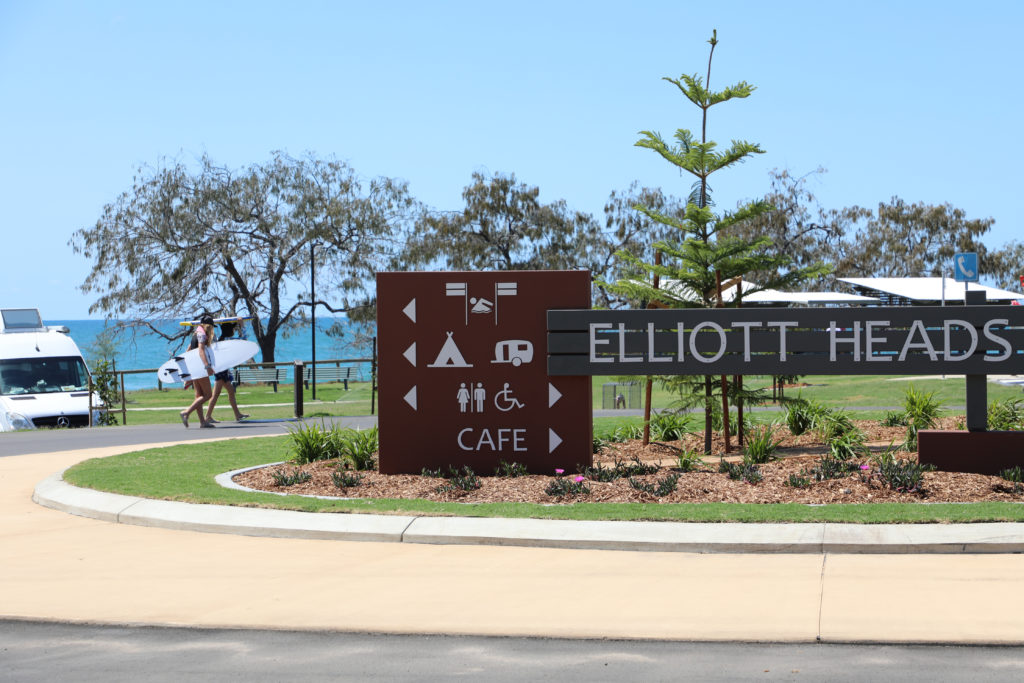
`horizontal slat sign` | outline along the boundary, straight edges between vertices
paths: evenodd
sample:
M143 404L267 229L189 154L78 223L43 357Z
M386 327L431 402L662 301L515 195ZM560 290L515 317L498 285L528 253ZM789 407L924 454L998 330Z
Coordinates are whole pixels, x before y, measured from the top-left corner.
M1024 307L979 305L948 307L888 307L801 309L757 309L549 310L548 315L548 374L554 376L591 375L848 374L1024 374Z

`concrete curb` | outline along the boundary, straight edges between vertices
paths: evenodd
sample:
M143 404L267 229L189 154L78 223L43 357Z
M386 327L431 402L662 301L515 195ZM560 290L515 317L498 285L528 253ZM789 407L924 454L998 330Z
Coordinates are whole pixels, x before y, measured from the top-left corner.
M65 482L60 472L37 484L31 500L45 507L103 521L180 530L283 538L436 544L510 546L579 549L701 553L852 554L955 554L1024 553L1024 523L873 525L815 523L809 524L759 524L593 521L313 513L232 506L196 504L131 497L76 487Z

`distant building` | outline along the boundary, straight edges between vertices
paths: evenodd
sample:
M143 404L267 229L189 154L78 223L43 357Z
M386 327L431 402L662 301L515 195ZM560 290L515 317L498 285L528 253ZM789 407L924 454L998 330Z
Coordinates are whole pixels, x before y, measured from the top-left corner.
M1022 294L974 283L958 282L948 277L879 277L875 278L838 278L838 280L850 284L856 292L876 298L881 305L894 306L964 304L964 291L985 291L987 303L1008 305L1022 298Z

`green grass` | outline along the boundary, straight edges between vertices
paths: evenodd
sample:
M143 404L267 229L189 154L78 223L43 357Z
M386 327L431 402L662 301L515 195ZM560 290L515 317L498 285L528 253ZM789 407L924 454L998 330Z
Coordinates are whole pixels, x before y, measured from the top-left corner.
M64 478L71 484L127 495L196 503L225 504L318 512L561 519L570 520L625 520L776 523L793 522L896 523L1024 521L1024 506L1010 503L946 504L879 504L810 506L795 504L599 504L546 505L514 503L466 504L397 499L327 500L238 491L219 487L214 476L227 471L288 459L288 436L173 446L84 461L68 470ZM610 426L595 419L602 430Z
M511 503L467 504L385 499L332 501L225 490L214 482L216 474L240 468L288 459L288 436L155 449L84 462L69 470L65 477L73 484L128 495L200 503L215 503L322 512L550 518L576 520L650 520L706 522L819 522L892 523L1024 521L1024 506L1009 503L927 504L922 503L808 506L796 504L755 505L714 503L698 504L602 504L544 505ZM802 379L812 386L787 390L787 395L814 399L829 407L902 406L908 382L890 382L886 376L816 376ZM317 385L317 403L311 403L311 391L304 390L305 416L369 415L370 383L351 383L347 393L341 384ZM177 412L190 403L192 392L173 388L128 393L129 424L170 423L178 421ZM282 385L276 393L268 386L242 385L236 394L242 410L255 418L277 418L293 416L293 385ZM964 380L915 380L912 385L920 391L931 392L945 405L964 405ZM608 434L620 425L643 423L637 416L594 419L594 434ZM1017 389L988 384L989 401L1020 396ZM665 409L673 397L655 386L653 393L654 409ZM756 423L781 419L782 411L749 412ZM221 420L233 419L226 396L222 394L215 413ZM595 408L600 408L602 384L615 378L593 377ZM886 410L852 412L855 419L882 419ZM770 378L748 377L747 386L770 385Z
M161 390L156 389L126 392L127 424L165 424L179 422L178 413L190 404L194 397L192 389L184 390L178 383ZM317 384L317 402L312 401L311 389L303 389L304 417L335 416L354 416L370 414L371 391L369 382L349 382L349 391L345 391L342 383ZM286 418L294 416L294 384L283 384L276 393L270 385L240 385L236 391L236 400L241 411L254 419ZM234 419L226 391L222 391L214 411L214 417L224 421L229 421ZM121 415L117 413L119 424Z
M886 407L902 407L906 389L911 385L925 393L934 392L936 400L946 406L963 406L966 402L964 379L920 379L891 381L894 376L879 376L823 375L819 376L805 376L798 380L811 386L785 389L785 397L790 398L801 397L818 401L832 408L865 406ZM602 408L602 387L605 383L626 379L633 379L641 384L641 406L643 399L643 378L593 377L594 409ZM1020 389L989 382L987 388L989 401L1020 397ZM667 408L673 401L673 395L660 388L655 381L652 391L652 404L655 409ZM766 388L770 396L771 378L767 376L744 376L744 388ZM768 406L776 405L769 402Z
M786 396L813 399L833 408L869 406L898 408L903 405L905 389L911 384L920 391L935 392L935 397L944 405L965 405L965 384L962 379L936 380L890 381L888 376L809 376L801 379L812 386L786 389ZM181 389L181 385L170 385L163 390L148 390L127 392L128 424L168 424L178 422L177 413L191 402L194 393ZM304 416L353 416L370 414L370 382L349 382L350 391L345 391L342 384L317 384L317 402L313 402L310 389L303 389ZM236 396L241 410L255 419L287 418L293 416L294 393L292 384L282 384L277 393L268 385L242 385L237 389ZM1019 388L988 383L989 401L1020 397ZM672 404L673 396L655 383L652 392L653 410L664 410ZM601 409L603 384L623 378L596 375L592 380L594 409ZM224 421L234 419L226 395L223 391L215 409L215 416ZM745 377L746 387L771 387L771 378L762 376ZM882 419L886 410L856 412L857 419ZM775 418L757 413L749 413L758 421L768 421ZM641 384L641 407L643 398L642 377L633 378ZM768 402L767 407L779 407Z

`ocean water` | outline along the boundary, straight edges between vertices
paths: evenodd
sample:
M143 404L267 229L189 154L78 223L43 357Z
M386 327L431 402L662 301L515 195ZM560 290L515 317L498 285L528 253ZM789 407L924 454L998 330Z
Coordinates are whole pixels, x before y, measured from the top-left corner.
M173 344L156 335L139 332L133 340L130 335L122 335L117 341L115 353L116 366L118 370L130 370L153 369L153 373L125 374L125 390L151 389L157 387L156 369L176 353L186 348L188 341ZM346 323L345 319L323 318L317 317L316 354L318 360L357 358L370 358L371 352L370 347L358 347L353 344L351 334L346 334L340 338L328 336L325 331L336 322ZM312 333L310 325L291 331L288 337L279 334L275 351L275 362L309 361L312 356ZM97 336L109 325L103 320L45 320L45 324L52 326L65 325L87 361L98 355L92 351ZM170 334L176 333L182 329L176 321L155 324L160 330ZM369 367L366 363L359 374L365 379L369 377ZM237 338L252 338L247 326ZM257 354L254 360L258 362L262 361L262 354Z

